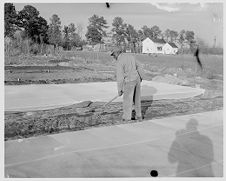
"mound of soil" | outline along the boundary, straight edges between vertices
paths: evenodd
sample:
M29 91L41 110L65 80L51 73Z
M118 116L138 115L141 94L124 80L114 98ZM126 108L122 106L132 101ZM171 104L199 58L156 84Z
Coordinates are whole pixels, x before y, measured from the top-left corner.
M65 59L52 59L47 62L52 63L56 63L65 62L69 62L71 60L67 59L63 58Z
M86 129L94 127L105 126L136 122L136 120L126 121L122 121L122 103L112 103L105 109L101 108L104 103L98 102L93 103L89 101L82 103L60 108L49 110L41 111L19 112L5 112L5 140L24 138L39 135L63 132L68 131L74 131ZM144 117L143 121L153 119L171 116L180 115L191 114L208 111L219 110L223 108L223 100L222 96L215 97L209 98L202 96L198 96L198 97L186 99L178 100L170 100L148 101L142 101L142 113Z

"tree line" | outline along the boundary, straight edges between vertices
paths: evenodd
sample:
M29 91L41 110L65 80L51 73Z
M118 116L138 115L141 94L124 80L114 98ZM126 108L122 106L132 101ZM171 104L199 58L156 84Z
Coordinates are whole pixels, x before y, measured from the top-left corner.
M42 44L51 44L55 46L53 47L61 46L68 51L72 47L76 47L84 45L84 39L83 41L80 33L81 27L78 23L77 28L74 23L71 23L67 26L62 27L60 19L57 14L53 14L50 20L49 25L46 20L42 17L40 15L39 11L34 7L30 5L26 5L22 10L18 12L15 10L15 6L11 3L5 3L4 9L5 11L4 17L5 27L4 36L13 39L17 36L17 32L19 32L22 39L30 39L33 43Z
M183 45L186 41L191 47L195 42L195 33L192 31L186 30L188 31L182 30L178 33L177 31L168 29L163 32L161 30L157 25L150 27L146 26L148 25L144 25L140 30L136 30L133 25L125 23L123 19L120 17L115 17L113 20L111 32L112 34L112 43L117 46L129 46L133 48L133 49L141 43L141 41L148 37L152 39L163 39L167 42L174 42L178 41L181 45L183 48ZM92 44L103 43L103 39L106 35L106 29L110 26L107 26L107 21L102 16L100 17L96 15L93 15L89 20L89 24L87 28L87 30L86 37L89 43Z
M4 15L5 29L4 36L6 37L15 38L15 34L19 31L22 39L30 39L33 43L42 44L51 44L55 47L62 46L65 50L69 50L73 47L81 47L86 44L94 45L100 43L104 43L104 40L107 36L107 31L109 27L107 21L103 16L99 16L95 14L89 18L89 22L87 28L86 34L85 35L86 39L82 38L83 26L78 23L76 27L74 23L62 27L60 17L56 14L51 16L49 25L46 20L42 17L40 15L39 11L34 7L30 5L26 5L21 11L17 12L13 3L5 3L5 17ZM175 42L179 43L182 49L185 43L191 47L195 43L196 43L194 31L186 30L182 30L178 32L174 30L167 29L163 31L156 25L149 27L145 25L139 30L135 29L133 25L127 23L120 17L115 17L112 23L112 27L110 31L111 35L111 44L116 46L120 46L125 48L128 47L134 51L141 45L142 40L148 37L152 39L163 39L167 42Z

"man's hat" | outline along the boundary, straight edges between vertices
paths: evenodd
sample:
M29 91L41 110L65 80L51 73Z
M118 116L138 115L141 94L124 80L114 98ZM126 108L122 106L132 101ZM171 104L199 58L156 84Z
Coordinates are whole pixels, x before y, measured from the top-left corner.
M111 51L110 57L111 56L112 56L116 53L121 53L122 51L120 48L116 47Z

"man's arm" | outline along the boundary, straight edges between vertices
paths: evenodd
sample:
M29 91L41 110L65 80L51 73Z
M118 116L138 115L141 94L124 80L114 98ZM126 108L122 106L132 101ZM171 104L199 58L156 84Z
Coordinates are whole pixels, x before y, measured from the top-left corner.
M136 62L136 68L140 77L141 81L145 78L145 74L141 65L137 60Z
M124 77L124 73L123 66L120 60L118 60L117 65L117 70L116 74L117 80L118 91L118 95L121 96L123 92L123 87Z

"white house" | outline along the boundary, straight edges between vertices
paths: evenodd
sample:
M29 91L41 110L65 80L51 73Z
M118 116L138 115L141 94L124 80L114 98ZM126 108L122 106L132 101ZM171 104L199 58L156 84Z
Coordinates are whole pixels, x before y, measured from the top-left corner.
M153 39L147 38L143 40L142 43L142 53L159 53L163 54L164 53L163 50L163 46L167 43L162 39Z
M163 53L166 54L176 54L178 51L178 47L174 44L176 43L171 43L170 42L166 43L163 47Z

